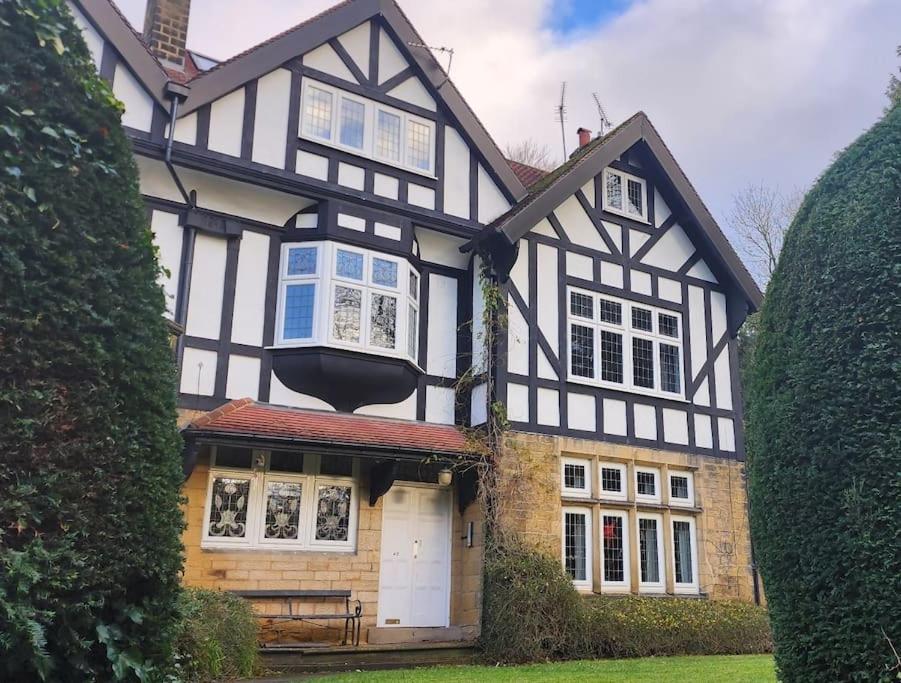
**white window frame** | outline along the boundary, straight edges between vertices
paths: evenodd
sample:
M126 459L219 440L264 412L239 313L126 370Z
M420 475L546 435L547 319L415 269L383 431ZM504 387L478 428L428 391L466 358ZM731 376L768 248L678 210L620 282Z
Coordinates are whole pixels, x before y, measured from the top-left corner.
M617 500L628 500L628 472L625 464L614 463L602 461L598 463L598 497L602 499ZM620 474L621 491L618 492L608 491L603 488L603 468L619 470Z
M602 181L603 210L612 213L629 218L638 222L649 223L648 215L647 186L646 180L637 176L607 166L604 170ZM610 205L608 198L607 179L610 175L620 176L621 181L621 185L623 204L623 208L619 209ZM628 211L628 181L638 182L642 189L642 213L638 214Z
M666 561L664 547L664 536L666 532L663 515L640 512L636 516L635 543L636 552L638 556L638 570L639 592L658 593L665 593L666 569ZM656 545L659 581L654 582L642 581L641 564L640 522L643 519L656 521L657 534Z
M590 590L593 585L592 569L593 563L593 550L592 509L587 507L564 506L562 510L561 521L561 561L565 572L566 570L565 564L566 556L566 514L582 514L585 518L585 530L586 576L584 580L571 579L574 587L578 589L586 590Z
M436 126L435 121L348 92L342 89L305 76L302 82L300 112L298 127L299 137L327 146L342 150L356 156L364 157L420 175L430 178L436 178ZM332 111L330 131L330 138L324 138L306 132L304 125L305 107L310 86L332 94ZM340 143L340 123L341 101L347 99L364 105L364 139L362 148ZM400 147L398 160L378 155L376 137L378 114L380 110L400 117ZM430 132L429 169L423 169L410 163L407 139L409 122L415 122L426 126Z
M561 479L561 489L564 497L590 498L592 494L592 477L591 460L582 458L562 457L560 473ZM567 488L565 480L565 469L567 465L578 466L583 467L585 471L585 488Z
M567 378L569 382L615 389L632 393L669 399L685 403L686 382L684 338L684 320L681 312L628 300L593 291L570 286L567 290L566 306L567 326ZM623 367L623 383L601 379L601 330L617 333L622 337ZM572 374L572 325L580 325L593 329L593 377L588 377ZM654 366L654 388L637 386L634 381L633 368L633 338L645 339L651 342ZM662 364L660 360L660 344L665 344L677 347L679 351L679 392L662 391ZM571 298L573 293L591 297L593 302L593 319L572 315ZM622 319L621 325L600 321L600 306L602 299L621 305ZM652 331L637 330L632 327L632 308L650 310L652 319ZM659 314L675 317L678 325L678 338L660 334Z
M668 474L668 490L669 504L673 506L682 507L695 507L695 499L693 479L693 473L688 471L676 470L670 470ZM671 482L673 477L682 477L687 479L688 485L688 498L680 498L672 496L672 487Z
M253 450L251 468L242 468L219 466L216 462L216 448L211 456L201 537L201 549L226 548L256 550L296 550L339 552L355 552L359 524L358 463L354 461L353 476L318 475L319 457L304 457L303 472L271 471L271 452ZM210 536L209 531L213 484L217 478L243 479L250 482L247 505L247 516L245 536L240 538ZM271 481L278 482L294 482L302 484L301 507L299 518L298 539L265 539L265 524L266 484ZM318 497L318 488L322 485L337 485L351 487L351 499L347 541L316 541L315 536L315 508Z
M661 471L657 468L642 466L635 466L633 477L635 489L635 498L636 502L654 503L657 504L661 503ZM653 474L655 483L655 495L640 494L638 490L638 473L648 473Z
M699 591L699 581L698 552L696 526L696 518L689 516L684 516L672 515L671 519L669 532L672 539L672 555L670 559L674 583L674 592L678 594L697 594ZM676 554L674 522L685 522L689 523L691 550L692 572L692 581L687 583L685 582L680 583L676 581L675 552Z
M421 275L408 260L402 257L331 241L286 243L282 245L276 323L275 348L288 348L314 346L326 346L403 359L418 367L418 341L421 322ZM287 286L297 283L315 284L312 338L284 338L284 321ZM358 342L340 340L334 337L334 303L336 286L345 286L361 291L361 307L360 338ZM372 293L393 296L397 303L395 326L395 348L388 348L370 344ZM287 276L287 265L290 248L317 247L317 275ZM338 249L362 255L363 271L361 281L337 275L337 259ZM372 282L372 263L375 258L395 263L397 267L397 285L392 287ZM417 312L416 347L413 354L409 354L409 308L412 304ZM417 277L417 295L415 301L409 292L409 280L411 273Z
M599 532L599 540L601 593L628 593L631 589L631 569L630 544L631 534L629 520L629 515L627 511L601 508L599 512L600 527ZM623 581L612 581L606 580L604 548L604 516L609 517L619 517L622 521L623 563Z

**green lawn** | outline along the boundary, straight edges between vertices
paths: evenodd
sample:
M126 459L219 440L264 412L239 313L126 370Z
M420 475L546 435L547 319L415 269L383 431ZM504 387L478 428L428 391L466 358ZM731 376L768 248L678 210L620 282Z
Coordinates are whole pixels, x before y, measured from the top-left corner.
M705 656L649 658L616 660L593 660L509 667L469 666L424 668L418 669L350 673L322 678L328 683L386 683L398 681L442 683L446 682L493 681L590 681L594 683L764 683L776 681L772 657L767 655L744 655L740 656Z

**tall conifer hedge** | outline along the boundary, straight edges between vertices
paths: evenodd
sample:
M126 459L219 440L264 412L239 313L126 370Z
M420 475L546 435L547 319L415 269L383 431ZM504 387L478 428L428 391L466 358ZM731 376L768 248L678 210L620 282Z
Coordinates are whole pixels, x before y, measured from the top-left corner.
M97 76L79 32L61 0L7 0L0 3L0 419L0 680L65 680L160 679L170 665L181 559L179 496L179 438L175 423L174 371L163 320L164 296L156 281L159 272L130 147L120 125L120 109L106 84Z
M767 595L776 646L777 665L784 681L898 680L898 662L891 646L901 651L901 107L897 107L841 154L809 193L788 232L779 264L769 286L761 315L757 349L750 384L749 446L752 532Z

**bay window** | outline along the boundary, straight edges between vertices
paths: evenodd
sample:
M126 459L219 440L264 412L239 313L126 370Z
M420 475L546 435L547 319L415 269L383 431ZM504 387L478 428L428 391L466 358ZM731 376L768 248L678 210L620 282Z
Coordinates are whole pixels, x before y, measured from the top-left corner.
M383 355L404 356L415 363L418 351L419 317L419 275L405 259L337 243L319 242L283 245L277 321L277 346L325 345Z
M351 476L329 475L323 459L338 457L281 452L254 451L219 446L212 456L204 520L202 543L204 547L269 548L348 551L354 548L356 533L358 504L355 479ZM344 458L349 466L348 475L353 472L353 459Z
M301 137L418 173L433 177L435 170L435 122L315 80L305 78L302 87L301 119L299 129Z
M570 287L568 313L569 341L569 380L575 382L620 388L638 393L683 399L681 315L677 313Z

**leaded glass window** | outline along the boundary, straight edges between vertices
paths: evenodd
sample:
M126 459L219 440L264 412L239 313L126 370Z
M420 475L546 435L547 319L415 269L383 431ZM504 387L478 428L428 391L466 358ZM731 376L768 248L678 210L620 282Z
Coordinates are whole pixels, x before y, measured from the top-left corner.
M602 298L600 301L600 321L616 325L622 325L622 305L617 302Z
M652 518L638 518L639 534L640 569L641 581L645 583L660 583L660 578L658 547L658 527L657 520Z
M266 485L265 518L264 537L268 539L299 539L302 484L298 482L290 482L268 481Z
M570 309L571 315L590 320L594 318L593 307L593 297L579 292L570 292Z
M342 249L338 249L336 257L336 274L340 277L356 280L363 280L364 257L363 254Z
M633 347L632 359L633 369L633 382L637 387L648 388L654 388L654 370L653 341L637 337L633 337Z
M431 129L428 125L412 120L407 120L407 163L412 167L428 171L431 166Z
M401 120L400 116L391 113L383 110L379 110L377 117L376 150L376 156L393 161L399 161L400 155L400 142Z
M581 377L594 378L594 329L581 325L571 324L571 371L573 375Z
M604 209L629 216L644 221L647 217L646 184L643 179L615 169L607 168L604 175Z
M588 580L587 548L587 513L579 512L564 512L564 566L567 573L573 581L583 582Z
M628 213L638 216L643 216L644 212L644 205L643 186L640 182L630 179L627 181Z
M632 328L650 332L652 329L652 315L650 310L644 308L634 307L632 309Z
M671 493L671 497L674 498L688 500L689 496L689 482L687 476L670 475Z
M673 520L673 543L675 574L675 583L690 584L694 582L691 542L691 527L689 522Z
M601 491L619 494L623 492L622 481L622 472L619 468L605 467L601 467Z
M340 111L340 132L339 137L341 144L359 149L363 149L364 137L365 105L360 102L342 97Z
M606 199L608 207L620 210L623 210L622 193L622 177L617 174L608 172L606 176Z
M637 494L644 496L656 496L656 474L653 472L637 471L636 476Z
M394 261L374 257L372 260L372 271L371 278L373 284L395 288L397 287L398 277L398 264Z
M303 128L306 134L327 140L331 139L333 96L331 92L309 85L306 90L304 101Z
M678 317L662 313L658 313L658 318L659 332L662 335L674 338L679 338L679 330Z
M624 582L626 577L623 517L603 514L603 558L604 580L611 582Z
M582 490L586 489L586 466L573 463L564 463L564 488Z
M417 273L411 270L409 274L409 289L408 293L411 299L415 302L417 302L419 298L419 277Z
M244 538L246 534L247 514L250 489L250 481L245 479L218 477L213 482L211 494L210 514L208 528L209 535L213 537L226 538Z
M408 304L407 348L408 355L415 361L417 357L418 341L418 312L413 304Z
M370 323L370 338L369 343L378 347L393 349L396 343L397 307L397 298L389 295L374 293L371 296Z
M347 541L349 537L349 531L351 504L351 490L350 486L332 485L322 485L318 487L316 507L315 526L315 540L320 541Z
M317 271L317 247L292 247L288 251L287 276L315 275Z
M681 388L680 350L677 346L661 343L659 347L661 374L661 389L666 392L679 393Z
M361 335L361 323L362 291L355 288L337 285L334 289L333 335L336 340L353 343L359 343Z
M622 335L605 330L601 330L601 380L618 383L623 383L623 352Z
M313 328L315 301L316 284L290 284L285 287L283 338L287 340L292 339L310 339L313 335Z

